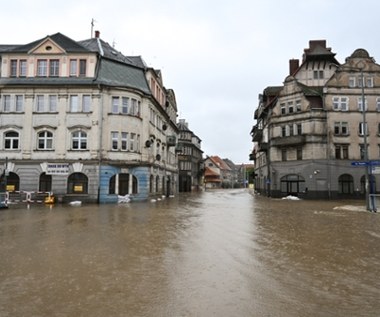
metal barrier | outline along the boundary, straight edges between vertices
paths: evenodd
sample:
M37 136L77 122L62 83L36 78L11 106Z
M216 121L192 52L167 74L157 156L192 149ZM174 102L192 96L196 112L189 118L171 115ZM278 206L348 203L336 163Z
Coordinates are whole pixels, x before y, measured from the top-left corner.
M53 194L52 192L48 192L18 191L15 191L11 192L6 192L6 201L9 203L44 203L46 198L51 196L52 198Z

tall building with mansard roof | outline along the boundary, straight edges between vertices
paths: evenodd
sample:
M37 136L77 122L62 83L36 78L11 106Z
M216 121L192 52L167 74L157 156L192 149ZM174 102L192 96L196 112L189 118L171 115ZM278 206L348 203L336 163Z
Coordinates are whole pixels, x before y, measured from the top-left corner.
M92 202L117 202L119 196L129 195L135 200L145 200L152 196L174 194L178 185L178 169L175 148L178 132L176 121L177 107L173 90L165 88L160 70L146 66L140 56L127 57L101 39L98 30L93 38L82 41L75 41L60 33L53 34L24 45L0 45L0 155L3 190L7 189L13 195L25 193L52 192L62 201L78 200Z
M305 49L301 63L295 59L289 61L289 73L282 86L267 87L260 96L259 103L255 113L256 124L252 127L251 134L254 145L250 158L255 161L255 187L258 192L275 197L294 195L307 198L344 198L363 197L369 193L378 193L376 185L380 180L376 168L370 168L367 176L366 165L378 162L380 150L380 67L365 49L358 49L341 64L335 58L335 54L327 47L325 40L309 41L309 48Z

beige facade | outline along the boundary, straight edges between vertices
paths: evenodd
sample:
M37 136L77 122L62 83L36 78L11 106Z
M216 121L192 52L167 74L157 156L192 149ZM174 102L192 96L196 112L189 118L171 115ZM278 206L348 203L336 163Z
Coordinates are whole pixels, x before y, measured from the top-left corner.
M62 200L78 199L83 201L116 202L119 196L129 195L136 200L144 200L151 196L176 193L178 184L178 166L175 148L178 131L176 123L177 107L173 91L164 87L160 71L146 67L141 57L128 57L115 50L97 36L88 40L78 42L58 33L28 44L15 46L0 45L1 76L0 81L0 160L8 163L1 166L3 187L5 172L9 173L7 184L13 183L13 192L32 192L47 191L52 192ZM53 173L49 166L69 166L63 173Z
M376 182L379 182L378 176L370 167L367 178L365 168L359 165L377 164L380 156L379 148L380 98L380 66L369 56L368 52L362 49L356 50L341 66L324 40L310 41L310 47L305 49L301 65L297 60L290 60L289 74L286 78L283 86L266 88L260 98L260 104L255 113L256 124L252 129L251 133L254 146L251 157L255 162L256 170L255 188L261 193L278 197L291 194L307 198L344 198L363 197L366 191L366 182L371 193L376 193ZM367 128L363 124L364 120L361 103L363 93L365 97L366 105L364 116ZM368 146L368 157L365 162L365 142ZM362 73L364 77L364 91L361 85ZM363 135L367 129L366 141Z

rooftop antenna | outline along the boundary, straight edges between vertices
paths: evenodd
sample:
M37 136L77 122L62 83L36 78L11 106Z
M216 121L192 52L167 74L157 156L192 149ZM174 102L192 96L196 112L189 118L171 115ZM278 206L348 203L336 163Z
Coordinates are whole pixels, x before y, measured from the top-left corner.
M93 38L93 33L94 23L97 22L96 20L92 18L91 23L91 37L89 38Z

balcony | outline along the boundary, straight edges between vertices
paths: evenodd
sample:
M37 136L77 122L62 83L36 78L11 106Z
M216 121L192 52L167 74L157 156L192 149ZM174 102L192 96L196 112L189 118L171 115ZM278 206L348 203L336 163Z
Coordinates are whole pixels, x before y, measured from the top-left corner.
M276 138L272 138L271 141L271 145L274 146L278 147L287 146L293 146L302 145L306 143L306 136L304 135L296 135L292 136L289 136Z
M252 141L254 142L258 142L262 139L263 133L263 129L259 128L258 127L257 125L253 127L251 131Z
M258 152L266 152L268 149L268 144L267 142L263 142L259 144L258 148Z

